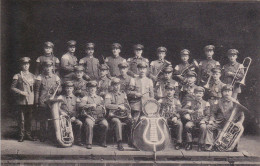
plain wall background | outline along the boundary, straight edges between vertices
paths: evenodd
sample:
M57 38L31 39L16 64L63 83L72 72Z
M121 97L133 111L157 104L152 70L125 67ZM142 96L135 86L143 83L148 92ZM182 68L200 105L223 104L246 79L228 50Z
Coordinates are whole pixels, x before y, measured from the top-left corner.
M80 60L84 55L84 47L86 42L93 42L96 44L95 53L98 59L102 60L101 55L105 57L111 55L110 45L114 42L119 42L123 46L121 55L126 58L132 57L132 44L140 43L145 46L144 52L144 56L150 60L156 60L156 48L160 46L165 46L168 50L167 59L175 65L180 62L179 54L180 50L186 48L192 52L191 58L199 60L204 59L203 48L205 45L212 44L216 46L215 55L215 59L220 61L223 66L227 62L226 51L231 48L239 49L240 54L238 60L241 63L245 57L250 56L253 60L246 81L246 85L240 98L240 102L249 108L253 116L259 116L259 98L259 89L260 27L260 3L235 3L215 2L211 3L205 2L112 2L62 1L21 1L7 0L2 2L2 30L1 75L2 113L12 112L12 108L13 101L9 90L11 81L14 74L20 70L17 61L20 57L27 56L31 57L34 62L38 56L42 55L43 51L43 43L46 41L51 41L55 44L54 51L54 55L60 58L67 50L66 42L73 39L77 41L77 46L76 55ZM253 119L247 114L245 125L246 127L246 132L254 132ZM35 62L31 66L31 71L34 72Z

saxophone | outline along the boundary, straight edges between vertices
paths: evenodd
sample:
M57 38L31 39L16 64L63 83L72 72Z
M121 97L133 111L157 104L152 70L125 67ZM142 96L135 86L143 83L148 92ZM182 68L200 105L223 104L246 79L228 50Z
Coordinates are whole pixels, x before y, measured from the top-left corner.
M243 134L244 128L242 125L243 124L238 124L233 121L236 119L234 119L238 111L238 107L236 106L243 106L241 107L247 110L246 108L236 101L232 101L236 104L234 107L232 111L232 113L229 119L226 123L223 129L219 134L215 142L215 147L220 151L232 151L238 142L242 134Z

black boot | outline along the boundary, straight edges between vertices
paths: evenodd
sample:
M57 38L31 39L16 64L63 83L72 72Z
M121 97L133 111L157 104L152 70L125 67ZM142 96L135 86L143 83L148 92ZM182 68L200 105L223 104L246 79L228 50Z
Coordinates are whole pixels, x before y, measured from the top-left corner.
M36 139L35 139L29 135L27 136L27 140L32 141L36 141Z
M18 141L19 142L23 142L24 141L24 137L22 136L21 136Z
M118 143L117 149L120 151L124 151L124 149L120 140Z
M188 150L192 150L192 143L187 143L187 145L185 149Z
M203 145L202 144L198 144L198 152L204 151L203 150Z
M181 149L181 143L176 143L175 148L177 150Z

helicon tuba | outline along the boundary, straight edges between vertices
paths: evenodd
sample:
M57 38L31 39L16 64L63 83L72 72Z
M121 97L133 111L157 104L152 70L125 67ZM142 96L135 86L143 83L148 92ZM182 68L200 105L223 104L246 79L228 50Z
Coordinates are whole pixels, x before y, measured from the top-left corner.
M225 125L223 129L219 134L215 142L215 147L220 151L232 151L238 142L242 134L243 134L244 128L242 125L234 122L236 114L238 113L238 109L239 107L247 110L246 108L236 101L234 101L236 105L234 107L231 115L229 119Z
M53 121L55 132L56 137L58 144L62 147L71 147L74 141L73 131L72 128L71 121L69 116L60 115L60 110L59 112L60 107L60 103L64 101L61 99L56 99L54 98L60 85L61 84L59 84L53 95L47 102L51 110L52 118L51 120Z

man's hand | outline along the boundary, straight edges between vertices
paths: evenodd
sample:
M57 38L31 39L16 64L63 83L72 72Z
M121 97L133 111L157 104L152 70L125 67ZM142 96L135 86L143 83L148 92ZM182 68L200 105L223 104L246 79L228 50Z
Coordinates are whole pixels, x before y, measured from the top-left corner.
M200 124L205 124L205 122L206 121L202 120L201 119Z
M124 105L118 105L118 108L122 110L125 110L126 109Z
M71 117L71 120L72 122L76 120L76 118L75 117Z
M129 119L132 119L132 117L130 113L128 116Z
M29 93L25 91L21 91L21 95L26 96L26 97L29 96Z
M136 92L135 95L136 98L142 97L142 94L138 92Z
M94 103L89 105L91 106L89 107L93 107L96 108L97 105Z
M235 74L235 73L228 71L230 72L227 72L228 77L229 76L233 76L234 78Z
M214 123L214 122L210 120L209 123L211 125L215 124Z
M139 77L139 75L135 74L132 76L135 78Z
M177 123L177 117L173 117L172 120L173 123Z
M194 113L194 110L190 110L189 108L188 113L190 114Z

